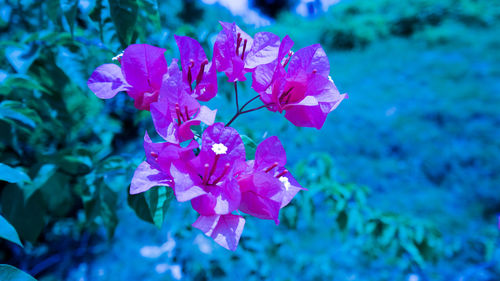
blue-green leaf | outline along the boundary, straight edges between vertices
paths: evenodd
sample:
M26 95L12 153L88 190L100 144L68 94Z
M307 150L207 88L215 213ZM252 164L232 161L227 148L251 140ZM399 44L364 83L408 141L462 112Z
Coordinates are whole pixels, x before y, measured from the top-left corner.
M4 264L0 264L0 280L5 281L37 281L37 280L28 274L10 265Z
M30 182L31 180L27 174L20 170L11 167L5 164L1 163L0 164L0 181L6 181L12 183L26 182Z
M111 18L115 26L120 42L124 48L130 44L132 40L133 35L138 16L138 5L137 0L109 0Z
M24 247L23 246L17 233L15 229L4 217L0 215L0 238L2 238L10 241L22 247Z
M249 137L245 135L242 135L241 137L244 144L246 154L246 158L250 160L254 159L255 157L255 153L257 146L257 144Z

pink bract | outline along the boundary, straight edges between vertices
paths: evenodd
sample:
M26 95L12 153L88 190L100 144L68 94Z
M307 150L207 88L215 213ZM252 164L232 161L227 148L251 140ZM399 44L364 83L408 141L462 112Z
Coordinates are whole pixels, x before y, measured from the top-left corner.
M246 80L245 74L252 71L259 65L269 63L276 59L281 40L278 36L268 32L259 32L253 38L243 31L234 23L229 23L221 22L223 29L218 35L214 47L214 60L217 66L217 71L224 72L227 76L229 82L242 81Z
M189 94L200 101L208 101L214 97L217 93L217 76L215 63L208 61L208 60L202 47L198 41L186 36L174 36L180 52L182 72L182 79L191 93ZM196 86L192 86L193 82Z
M253 75L254 82L253 87L260 95L262 101L268 105L268 109L281 112L285 111L285 117L296 126L305 127L312 127L320 129L326 120L327 115L337 107L346 96L345 94L340 94L329 75L330 67L327 56L319 44L306 47L299 50L291 56L287 70L285 70L288 60L282 57L286 50L289 49L290 43L284 39L285 47L281 48L280 53L281 60L278 60L273 64L258 66Z
M105 64L97 68L92 74L87 83L90 89L100 98L106 99L114 97L119 91L126 91L130 97L134 98L134 105L137 109L144 110L148 110L151 103L157 101L163 75L167 72L167 63L164 55L165 49L160 48L145 44L134 44L125 49L121 58L121 68L113 64Z
M260 143L257 148L254 161L249 162L250 170L245 172L238 180L242 194L241 204L239 209L243 212L262 219L269 219L279 223L279 210L288 204L291 200L302 188L284 167L286 163L286 156L285 151L281 143L277 137L273 136Z
M197 228L204 232L208 236L215 240L214 241L228 250L235 251L239 242L245 223L245 219L241 216L230 214L225 215L201 216L191 225Z
M173 62L169 71L169 75L164 76L158 100L157 102L151 104L151 112L153 121L157 132L161 136L167 141L179 143L193 138L194 136L190 128L192 125L198 125L202 122L210 126L215 121L216 110L212 111L207 106L201 106L197 100L189 94L188 89L182 80L180 71L177 67L177 63Z

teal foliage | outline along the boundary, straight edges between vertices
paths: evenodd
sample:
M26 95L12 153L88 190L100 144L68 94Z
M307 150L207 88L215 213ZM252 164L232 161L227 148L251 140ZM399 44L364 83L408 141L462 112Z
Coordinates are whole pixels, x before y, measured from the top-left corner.
M399 36L408 37L424 29L441 25L446 20L456 21L468 25L493 26L500 16L500 8L491 1L447 0L443 1L421 0L413 0L402 3L396 3L390 0L366 1L354 1L346 1L332 8L324 17L331 21L329 27L324 29L321 39L322 43L338 49L362 48L375 41L392 36Z

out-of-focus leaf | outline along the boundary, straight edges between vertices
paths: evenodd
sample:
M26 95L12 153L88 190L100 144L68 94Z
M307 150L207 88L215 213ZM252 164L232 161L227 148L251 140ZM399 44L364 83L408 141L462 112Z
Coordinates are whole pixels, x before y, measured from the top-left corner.
M415 262L420 266L422 267L424 265L424 261L419 251L415 245L409 242L405 242L403 241L401 245L411 256L414 262Z
M73 200L70 183L71 177L65 174L58 172L56 172L49 178L44 185L40 187L40 191L46 204L48 212L52 215L61 217L66 215L70 211L73 204Z
M7 59L12 66L17 72L22 74L26 73L29 68L39 55L39 50L38 45L32 44L31 46L27 46L22 48L18 47L11 46L6 48L5 53Z
M12 7L11 7L8 5L3 5L1 10L0 13L0 28L2 28L2 29L8 26L12 13Z
M0 238L2 238L10 241L22 247L24 247L23 246L15 229L4 217L0 215Z
M386 225L384 228L383 233L380 239L380 243L384 246L388 246L395 236L397 231L397 226L391 223L391 224Z
M37 280L28 274L10 265L4 264L0 264L0 280L5 281L37 281Z
M127 161L123 158L119 156L112 156L100 162L98 167L97 168L97 172L104 175L110 172L119 171L127 169L129 165Z
M61 8L61 4L60 0L48 0L46 1L47 5L47 15L50 20L57 24L60 24L61 19L60 16Z
M17 121L31 128L35 128L37 124L41 123L41 120L39 116L35 111L31 109L26 107L23 103L15 101L4 101L0 103L0 119L15 121Z
M12 90L16 89L37 90L46 92L46 89L39 84L36 80L30 78L29 76L20 74L15 74L13 75L8 75L0 87L0 95L8 95Z
M79 148L74 150L62 153L57 161L58 164L62 170L70 174L75 175L83 175L89 173L93 166L92 156L92 152L87 149L83 148Z
M241 137L243 141L245 147L246 157L247 159L251 160L255 158L255 153L257 146L257 144L249 137L245 135L242 135Z
M22 186L23 191L25 200L26 200L36 191L46 184L48 180L52 177L57 170L57 166L53 164L44 164L39 170L37 176L32 180L34 181L30 184L26 184Z
M92 166L92 161L89 156L83 155L66 155L61 158L59 162L60 165L63 170L71 174L85 174L89 172Z
M137 0L109 0L110 11L111 17L114 24L121 44L124 49L127 46L132 43L133 36L138 15L138 5Z
M3 213L5 217L15 228L21 238L34 242L35 242L45 225L45 210L41 193L37 190L26 202L24 199L23 191L15 185L9 185L2 190L1 204Z
M63 70L58 67L56 63L56 59L54 53L49 49L44 49L41 54L38 58L31 66L29 70L35 79L40 82L43 87L50 90L55 96L52 97L59 100L61 112L63 110L64 103L60 101L60 96L64 91L67 85L70 84L70 80Z
M102 41L104 40L103 35L103 23L102 12L104 8L102 0L96 0L95 5L93 9L90 13L89 16L91 20L98 23L99 29L100 40Z
M70 31L73 36L74 33L74 25L76 18L77 11L79 0L61 0L61 7L70 28Z
M1 163L0 164L0 181L4 181L12 183L26 182L30 182L31 180L27 174L20 170L11 167L5 164Z
M114 231L118 223L118 219L116 213L117 194L105 185L103 181L99 180L95 184L95 191L89 196L83 197L86 216L86 221L89 223L97 223L104 226L107 229L109 238L110 238L114 235Z
M101 14L103 7L102 0L96 0L95 3L95 5L91 12L89 14L90 19L91 19L96 22L100 22L102 18L101 15Z
M152 24L158 31L161 27L159 9L157 0L139 0L138 3L139 7L139 11L145 12L145 20L150 24Z

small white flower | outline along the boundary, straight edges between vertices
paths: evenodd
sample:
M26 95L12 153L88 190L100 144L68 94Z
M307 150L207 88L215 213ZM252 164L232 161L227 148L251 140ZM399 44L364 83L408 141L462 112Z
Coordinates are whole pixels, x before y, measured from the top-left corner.
M222 154L226 154L226 153L228 149L224 144L220 143L216 143L212 145L212 149L214 153L218 155Z
M279 177L279 181L284 184L286 190L288 191L288 190L291 185L288 178L284 176L280 176L282 177Z
M328 80L333 83L334 83L334 82L331 76L328 76Z

